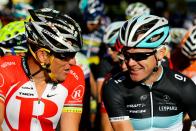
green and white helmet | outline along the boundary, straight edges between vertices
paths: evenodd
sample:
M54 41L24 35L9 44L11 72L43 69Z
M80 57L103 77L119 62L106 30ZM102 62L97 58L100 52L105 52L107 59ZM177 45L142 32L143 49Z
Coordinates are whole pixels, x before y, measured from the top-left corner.
M129 19L135 17L133 16L138 16L144 14L150 14L150 8L146 5L140 2L137 2L129 4L125 11L126 18Z
M27 52L26 38L25 31L24 21L13 21L15 22L11 22L4 26L0 31L0 47L3 51L5 53L10 53L14 54L16 53Z

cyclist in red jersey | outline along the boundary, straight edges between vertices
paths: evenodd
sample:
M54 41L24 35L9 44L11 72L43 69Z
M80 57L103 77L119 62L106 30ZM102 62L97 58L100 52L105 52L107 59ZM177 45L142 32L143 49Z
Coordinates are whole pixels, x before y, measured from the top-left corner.
M60 126L61 130L66 130L77 131L79 126L82 110L83 103L82 101L85 88L84 75L80 67L75 65L75 54L82 48L81 30L78 24L70 17L55 10L44 8L45 9L33 10L29 10L32 18L30 22L25 23L27 39L27 43L29 50L26 57L12 56L5 56L0 59L0 123L1 127L0 130L9 130L32 131L36 130L51 131L55 130L60 118Z

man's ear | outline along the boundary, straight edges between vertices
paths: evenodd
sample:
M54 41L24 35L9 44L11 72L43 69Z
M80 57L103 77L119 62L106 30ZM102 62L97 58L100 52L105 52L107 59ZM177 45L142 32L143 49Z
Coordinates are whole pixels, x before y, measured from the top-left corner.
M157 56L158 60L162 60L166 53L166 47L161 47L161 48L157 50Z
M49 61L49 55L47 51L40 49L39 48L36 52L37 58L40 62L41 63L47 64Z

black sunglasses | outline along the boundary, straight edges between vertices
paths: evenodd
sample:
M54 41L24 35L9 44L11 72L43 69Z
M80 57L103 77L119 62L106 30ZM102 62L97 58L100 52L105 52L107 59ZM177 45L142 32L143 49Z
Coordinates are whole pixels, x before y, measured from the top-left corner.
M125 60L128 61L131 59L135 60L136 61L146 60L149 56L154 55L156 52L156 50L155 50L151 52L145 52L135 53L131 53L125 52L123 53L124 57Z
M64 60L68 60L74 58L76 54L76 52L68 52L66 53L54 53L54 56L59 59Z

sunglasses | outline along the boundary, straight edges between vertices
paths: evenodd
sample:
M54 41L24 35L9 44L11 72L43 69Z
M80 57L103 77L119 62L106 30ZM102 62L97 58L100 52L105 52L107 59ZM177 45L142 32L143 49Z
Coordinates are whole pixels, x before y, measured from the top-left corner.
M66 53L54 53L54 56L59 59L64 60L68 60L74 58L76 54L76 52L68 52Z
M128 61L131 59L135 60L136 61L146 60L148 57L154 55L156 52L156 50L152 51L154 52L147 52L133 53L129 53L127 52L123 53L124 57L125 60Z

